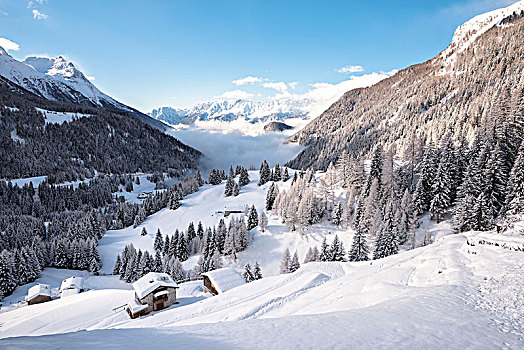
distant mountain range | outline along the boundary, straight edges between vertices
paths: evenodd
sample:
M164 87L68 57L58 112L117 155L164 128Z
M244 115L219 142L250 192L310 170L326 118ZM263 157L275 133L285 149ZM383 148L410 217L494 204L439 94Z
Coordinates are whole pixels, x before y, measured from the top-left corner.
M22 61L16 60L0 46L0 75L12 82L39 96L48 100L82 105L92 107L100 107L111 110L130 113L141 120L157 128L165 129L165 125L132 108L121 103L102 92L86 78L84 74L75 67L73 63L60 56L55 58L41 57L28 57Z

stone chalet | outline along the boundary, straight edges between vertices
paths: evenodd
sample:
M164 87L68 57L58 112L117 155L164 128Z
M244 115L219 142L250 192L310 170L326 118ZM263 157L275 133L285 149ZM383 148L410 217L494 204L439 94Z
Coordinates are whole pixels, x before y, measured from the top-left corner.
M154 311L160 310L168 307L176 303L176 289L179 288L177 283L166 273L158 273L150 272L132 284L135 292L135 299L128 303L126 309L131 318L136 318Z

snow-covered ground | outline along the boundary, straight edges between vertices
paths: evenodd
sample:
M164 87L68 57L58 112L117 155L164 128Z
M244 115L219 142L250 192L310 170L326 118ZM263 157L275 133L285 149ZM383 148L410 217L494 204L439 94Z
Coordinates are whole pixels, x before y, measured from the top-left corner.
M74 120L79 118L90 117L90 115L86 114L71 112L61 112L51 111L39 108L36 108L38 112L44 114L45 118L45 124L62 124L65 122L70 122Z
M123 348L147 346L186 348L294 349L299 348L343 349L350 348L521 349L524 345L524 253L524 236L516 230L503 235L490 232L472 232L452 236L449 221L436 225L423 216L418 234L429 233L435 240L434 244L371 262L349 263L306 263L294 274L278 275L279 260L284 249L297 250L302 262L308 247L318 245L326 235L329 243L337 233L348 250L353 232L335 228L332 224L314 225L303 234L287 232L278 218L270 216L269 229L263 233L256 229L247 250L239 254L237 261L227 261L226 265L241 269L246 262L260 262L264 278L213 297L203 293L201 282L195 281L181 284L177 296L180 303L132 321L122 308L133 296L130 286L114 276L90 276L85 272L51 269L45 269L38 281L57 289L61 280L72 275L86 277L87 292L42 304L27 306L17 305L32 284L18 288L13 295L4 299L0 317L0 349L39 348L49 344L57 348L66 348L72 344L81 349L98 347ZM226 208L235 209L254 204L259 210L263 208L268 184L257 187L258 172L250 172L251 183L242 188L239 197L224 197L224 184L214 186L206 185L198 192L183 199L181 207L174 211L165 209L151 216L139 227L107 232L100 242L99 248L104 264L101 273L111 272L116 255L131 242L138 248L152 250L154 234L159 227L164 234L172 234L175 229L185 230L190 222L202 221L204 226L215 225L223 217L215 212ZM195 265L199 256L193 256L183 265L187 270ZM150 235L140 236L141 227L146 227ZM278 184L281 190L290 186L290 182Z
M313 348L332 349L361 348L488 349L495 348L518 349L523 347L524 290L522 280L524 273L524 253L493 245L475 243L482 239L497 242L507 241L508 237L490 233L476 233L442 236L434 244L372 262L350 263L310 263L302 266L296 273L270 277L233 289L215 297L204 299L197 281L182 285L180 296L182 303L136 320L130 320L123 311L113 309L125 303L133 292L120 289L110 289L91 291L56 301L17 309L0 315L0 338L10 338L0 340L0 348L37 348L49 344L57 348L67 347L72 343L79 348L109 347L118 348L138 347L154 344L161 348L172 346L179 348L218 348L267 349ZM514 245L522 246L524 238L520 235L509 237Z
M155 235L159 228L164 235L172 235L176 229L186 231L188 226L192 221L196 226L200 220L205 227L215 226L224 215L216 213L225 209L242 210L247 206L255 205L259 212L265 208L266 193L270 183L261 186L257 185L259 176L257 171L249 171L250 183L242 188L238 197L224 197L225 182L217 186L206 185L198 192L185 197L181 202L182 206L176 210L164 209L152 215L143 223L136 228L130 227L119 230L108 231L99 243L99 250L103 262L102 273L111 273L117 255L121 253L124 247L131 243L138 249L153 251L153 243ZM265 233L254 228L252 241L248 250L238 254L237 261L230 260L226 262L227 266L242 268L247 263L253 264L258 261L264 275L278 275L280 259L287 246L292 254L296 250L302 261L308 249L316 245L319 249L324 236L330 244L336 233L348 249L352 239L352 232L337 228L330 224L315 225L307 230L303 236L300 232L287 232L286 228L276 216L269 215L269 226ZM194 257L183 263L185 269L193 268L199 257ZM280 190L289 188L291 181L277 183ZM142 237L141 232L144 226L149 234ZM226 218L226 224L232 216L241 214L233 214Z

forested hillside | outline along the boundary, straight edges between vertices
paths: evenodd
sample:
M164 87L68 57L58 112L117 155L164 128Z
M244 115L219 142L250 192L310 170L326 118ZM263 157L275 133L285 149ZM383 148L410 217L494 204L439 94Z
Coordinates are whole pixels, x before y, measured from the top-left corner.
M432 142L437 145L450 138L457 144L465 141L471 142L477 132L487 139L518 143L523 134L524 96L524 25L523 12L515 12L477 38L465 47L458 47L455 42L442 54L429 61L409 67L371 87L349 91L320 116L289 140L308 147L287 165L293 168L307 168L326 169L330 162L335 162L343 150L355 156L366 155L379 143L388 151L392 150L400 157L406 157L415 148ZM463 39L467 42L477 31L473 28Z
M188 171L196 169L201 153L125 113L116 113L101 109L44 100L6 80L0 80L0 164L0 178L9 179L47 175L50 182L61 182L91 177L97 172L118 174L138 172L171 171L177 175L182 175ZM89 116L61 124L55 123L46 123L44 114L35 107L50 111L73 112Z

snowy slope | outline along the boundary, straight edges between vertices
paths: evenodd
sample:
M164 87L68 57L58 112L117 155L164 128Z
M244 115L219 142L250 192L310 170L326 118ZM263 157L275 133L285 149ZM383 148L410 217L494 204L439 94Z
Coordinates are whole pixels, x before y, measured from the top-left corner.
M453 63L456 55L465 50L481 35L496 25L500 25L503 20L504 19L514 14L519 14L524 12L524 0L521 0L507 7L481 14L469 20L457 28L453 36L452 41L448 48L442 52L437 58L444 58L444 67Z
M396 255L371 263L309 263L293 274L270 277L236 288L215 297L201 299L196 281L183 290L181 304L136 320L130 320L124 312L111 310L127 300L129 291L107 289L80 294L66 299L23 308L0 314L0 338L30 336L0 340L0 347L7 349L37 347L52 343L54 347L65 347L74 342L77 348L92 348L96 346L119 348L146 346L153 343L162 348L176 344L177 348L218 348L265 349L318 348L325 349L368 348L481 349L496 348L517 349L523 346L524 289L523 285L524 268L523 253L498 246L478 243L481 238L495 242L512 242L516 247L524 243L523 235L503 236L492 233L470 233L446 236L429 246Z
M197 225L200 220L205 227L216 226L223 215L216 212L228 209L236 209L243 210L245 206L255 205L259 212L264 209L266 195L270 182L262 186L257 186L259 176L257 171L249 171L250 183L242 188L238 197L224 197L225 182L216 186L204 185L200 191L185 197L181 202L181 207L176 210L164 209L148 217L146 221L136 228L130 227L119 230L109 230L99 242L99 250L103 263L101 273L111 273L117 255L121 253L124 247L131 243L138 249L153 251L153 243L156 232L159 228L162 233L172 235L176 229L186 231L190 221ZM269 229L265 232L261 232L257 229L253 230L253 235L250 247L244 252L238 254L237 261L228 260L225 265L241 269L248 261L251 265L258 261L265 276L276 275L279 271L279 261L285 249L289 248L292 253L296 250L302 261L309 248L315 246L319 247L325 236L330 244L336 233L348 249L354 232L336 228L330 224L316 225L308 230L305 235L295 232L288 232L279 218L269 215ZM185 269L193 268L199 257L195 256L183 263ZM280 190L287 189L292 181L276 183ZM149 234L142 237L141 232L144 226ZM229 222L230 217L225 220Z

